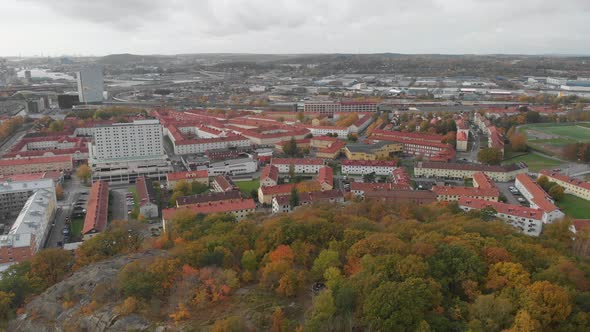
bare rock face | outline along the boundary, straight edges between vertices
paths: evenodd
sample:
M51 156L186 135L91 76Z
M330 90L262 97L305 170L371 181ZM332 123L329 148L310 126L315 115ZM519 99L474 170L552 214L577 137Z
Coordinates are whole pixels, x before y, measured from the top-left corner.
M103 331L135 331L152 330L158 326L138 315L133 314L125 316L118 315L114 309L122 300L115 287L117 275L121 268L130 262L142 258L165 256L167 252L153 250L141 253L116 257L109 260L89 265L75 272L72 276L53 286L27 304L24 313L9 323L8 331L29 331L33 332L74 331L96 332Z

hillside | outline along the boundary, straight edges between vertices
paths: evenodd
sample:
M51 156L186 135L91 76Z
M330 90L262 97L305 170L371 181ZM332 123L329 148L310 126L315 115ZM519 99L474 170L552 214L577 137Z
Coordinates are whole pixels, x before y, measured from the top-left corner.
M10 269L0 282L0 304L5 318L12 318L8 329L23 331L116 331L124 329L142 330L231 331L462 331L470 329L474 331L581 331L590 329L590 263L587 258L588 234L580 234L573 240L566 221L547 226L544 236L533 238L520 234L500 221L482 221L488 216L473 212L465 215L454 204L423 207L385 205L376 201L336 206L321 206L300 209L291 214L268 217L257 215L239 223L227 216L178 215L172 231L160 238L141 238L141 225L114 224L110 230L84 243L73 258L61 250L43 250L29 263L20 264Z

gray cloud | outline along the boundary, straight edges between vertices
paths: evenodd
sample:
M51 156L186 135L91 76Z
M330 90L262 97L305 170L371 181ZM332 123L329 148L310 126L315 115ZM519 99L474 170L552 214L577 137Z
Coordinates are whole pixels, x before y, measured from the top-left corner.
M166 0L2 0L0 15L0 28L12 30L11 26L18 23L19 15L31 17L26 27L21 28L8 38L15 41L27 40L23 49L44 47L51 52L88 52L101 54L115 52L154 53L207 52L337 52L472 53L590 53L590 37L587 32L590 19L590 0L563 0L559 2L542 0L368 0ZM9 44L8 52L23 50L22 42ZM72 37L78 42L72 46Z

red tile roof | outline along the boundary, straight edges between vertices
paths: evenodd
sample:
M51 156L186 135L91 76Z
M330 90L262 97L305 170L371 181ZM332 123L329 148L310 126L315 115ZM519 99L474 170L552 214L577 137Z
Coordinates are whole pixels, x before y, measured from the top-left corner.
M590 219L575 219L571 221L577 233L578 232L582 230L590 229Z
M162 210L163 220L172 220L177 212L183 210L187 210L195 214L227 213L244 210L252 210L256 208L256 204L253 199L238 199L240 200L211 202L200 204L187 205L177 208L171 208Z
M433 186L431 190L438 196L440 195L453 196L481 197L499 197L499 190L494 188L483 189L483 188L464 187L438 186Z
M317 151L319 153L335 153L339 151L346 146L346 143L342 141L337 141L335 142L330 144L328 147L324 148L318 148Z
M497 188L495 184L485 173L481 172L474 172L472 178L473 176L473 181L475 186L476 184L479 188L484 189L488 189Z
M324 166L319 169L319 173L317 179L320 184L325 183L330 185L331 187L333 184L333 170L332 168L328 166Z
M184 205L201 204L209 202L220 201L238 200L242 198L241 192L237 190L222 192L211 192L204 194L193 195L187 196L183 196L178 198L176 203L180 206Z
M237 187L236 186L230 178L226 176L220 175L219 175L214 178L214 182L216 182L223 191L227 191L232 190Z
M260 187L261 192L265 195L274 195L287 194L291 193L292 189L295 185L293 184L281 184L281 185L266 187Z
M82 234L85 234L95 232L101 232L105 229L107 224L108 210L109 186L106 181L95 181L92 185L89 195L87 209Z
M72 157L68 155L63 155L59 156L43 157L35 158L31 158L9 159L0 159L0 167L9 166L17 166L31 164L55 163L62 163L67 162L72 163Z
M268 178L270 178L272 181L277 182L279 177L279 171L277 167L270 164L263 168L263 169L261 173L260 180L261 182Z
M393 161L379 160L348 160L348 159L342 161L342 166L361 166L382 167L395 167L397 166L397 162Z
M372 139L374 135L375 136L385 138L395 139L399 141L414 141L418 142L419 141L437 143L441 143L444 137L443 135L433 134L427 134L411 132L390 131L380 130L374 130L371 136Z
M536 204L539 208L547 213L560 209L549 199L549 195L536 183L526 174L522 173L516 176L516 181L520 182L532 196L531 201Z
M548 177L556 179L567 183L588 190L590 190L590 183L589 183L585 181L567 176L558 172L559 171L545 170L541 170L539 173L540 175L544 175Z
M177 181L181 180L198 179L208 178L208 171L206 170L199 170L195 171L190 171L180 172L168 173L167 176L167 181Z
M274 158L271 160L271 164L276 165L292 165L290 164L297 165L321 165L325 164L323 159L315 158Z
M447 169L460 170L474 171L489 172L508 172L515 171L522 168L518 164L502 165L494 165L472 164L457 163L441 162L418 162L416 165L417 168Z
M459 198L459 206L466 206L475 209L482 209L487 207L491 207L495 209L498 213L515 216L517 217L528 218L537 220L541 220L543 215L543 211L536 209L521 206L517 205L508 204L500 202L496 202L470 198L466 197Z

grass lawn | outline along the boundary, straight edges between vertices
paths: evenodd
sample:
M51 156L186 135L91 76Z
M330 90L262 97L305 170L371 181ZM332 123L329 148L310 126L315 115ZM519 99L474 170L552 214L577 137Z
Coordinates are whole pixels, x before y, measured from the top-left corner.
M535 140L529 136L527 131L532 130L562 137L560 138L555 138L556 142L562 140L558 143L565 143L564 141L570 140L575 141L590 141L590 124L586 123L570 123L561 125L557 124L532 124L521 127L521 129L525 131L530 140Z
M81 234L83 227L84 223L84 219L82 218L77 218L79 219L74 219L71 221L70 228L71 237L73 238L77 237Z
M536 172L542 169L550 168L554 168L562 164L561 162L538 155L533 153L528 154L509 159L504 160L502 164L508 164L520 162L525 162L529 167L529 171Z
M235 184L239 187L242 194L245 197L252 198L250 197L251 195L250 194L252 190L258 190L258 189L260 185L260 180L258 179L254 179L256 180L246 181L235 181Z
M563 211L566 215L573 218L582 219L590 219L590 201L585 200L569 194L566 194L562 200L556 203Z

